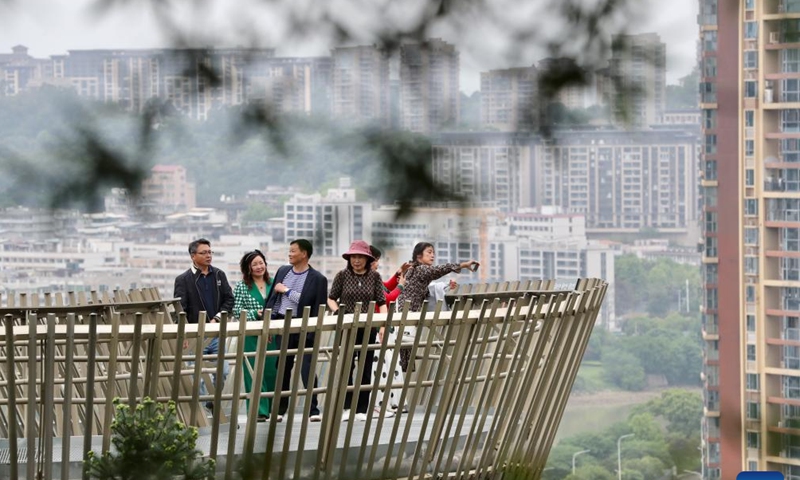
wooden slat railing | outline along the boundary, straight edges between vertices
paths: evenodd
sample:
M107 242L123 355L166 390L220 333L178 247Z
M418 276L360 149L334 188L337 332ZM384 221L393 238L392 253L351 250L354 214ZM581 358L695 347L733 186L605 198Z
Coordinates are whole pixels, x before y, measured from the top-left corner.
M598 279L581 279L574 290L554 291L552 282L517 282L462 288L449 298L453 309L444 312L444 304L426 305L422 312L374 313L374 305L365 306L353 315L312 315L309 309L286 321L249 322L224 316L219 324L188 324L175 299L160 300L155 290L103 294L10 298L0 312L5 328L0 329L0 477L19 478L81 478L80 462L89 450L109 450L114 397L133 405L147 395L159 402L176 401L181 422L200 428L203 454L216 459L220 478L238 478L243 465L252 478L407 478L473 475L477 477L499 477L507 466L524 467L532 479L540 476L608 284ZM353 352L375 353L378 373L388 363L390 373L399 364L399 348L410 348L414 369L403 378L346 386ZM255 356L254 385L259 385L267 357L277 358L278 379L282 378L289 354L298 355L290 389L284 392L279 379L274 392L244 392L242 376L246 356ZM355 420L355 403L344 406L345 392L368 391L380 414L361 423ZM278 422L278 402L274 400L269 423L257 423L259 396L289 399L290 407L282 422ZM357 328L394 327L398 341L391 343L387 334L381 344L355 343ZM319 377L318 388L304 388L300 378L300 357L309 354L312 369ZM378 403L379 391L387 399L393 389L409 413L388 417L388 402ZM225 355L203 356L201 345L216 337L229 346ZM288 349L288 334L315 334L313 345ZM321 423L309 423L310 398L316 392L323 415ZM211 374L221 378L225 361L233 368L223 389L214 389ZM260 337L257 353L245 354L243 338L249 335ZM282 337L279 351L264 350L270 334ZM201 404L214 401L214 416L207 415ZM197 378L203 378L209 392L202 396ZM360 379L364 361L357 362L355 379ZM250 399L250 410L243 410L243 399ZM344 409L351 408L344 423Z

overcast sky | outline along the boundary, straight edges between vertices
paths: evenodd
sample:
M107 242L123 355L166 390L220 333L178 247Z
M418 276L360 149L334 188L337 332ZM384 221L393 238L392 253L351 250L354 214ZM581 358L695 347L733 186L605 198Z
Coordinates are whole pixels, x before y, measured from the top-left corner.
M131 4L117 9L110 14L98 15L91 12L92 0L0 0L0 53L10 52L11 47L18 44L28 46L30 55L40 58L55 54L62 54L71 49L110 48L151 48L168 46L170 42L148 8L143 7L144 1L118 2ZM263 7L253 7L254 0L227 0L216 2L209 0L194 0L195 3L210 5L214 15L203 9L202 19L188 10L181 17L190 25L199 25L202 32L229 32L222 36L211 37L215 46L233 46L237 44L249 44L243 24L249 21L256 23L264 46L276 46L278 55L307 55L327 53L326 45L319 42L294 42L290 45L283 45L275 39L281 37L280 26L274 25L270 13ZM668 83L676 83L679 78L689 73L696 62L697 16L698 0L640 0L649 14L628 29L632 33L657 32L667 45ZM521 65L503 65L500 59L492 60L490 55L473 55L468 46L459 45L461 52L462 74L462 90L470 93L479 87L479 71ZM443 38L457 44L453 39Z

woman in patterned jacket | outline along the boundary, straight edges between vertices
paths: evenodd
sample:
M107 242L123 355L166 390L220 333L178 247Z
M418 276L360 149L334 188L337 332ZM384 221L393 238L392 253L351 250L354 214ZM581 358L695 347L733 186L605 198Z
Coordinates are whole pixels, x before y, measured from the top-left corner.
M247 321L256 321L262 317L265 302L272 284L267 268L266 258L262 252L258 250L245 253L240 262L240 267L242 274L242 280L236 286L234 290L234 301L233 316L238 319L243 310L247 310ZM277 373L276 364L276 357L267 357L265 365L260 389L262 393L274 392ZM247 393L252 392L255 363L255 356L245 357L245 363L243 367L245 386ZM258 421L263 422L269 418L271 403L269 398L262 397L259 402ZM244 353L253 353L257 352L258 336L246 336L244 343ZM266 350L278 350L279 346L271 337ZM278 421L283 420L278 416Z
M450 263L438 265L434 265L435 253L433 245L427 242L420 242L415 245L412 253L411 266L405 274L405 284L401 289L401 293L397 299L396 306L397 311L402 311L406 300L410 302L409 311L416 312L421 311L422 306L429 293L428 287L431 282L453 272L460 273L462 269L476 270L480 264L475 259L459 263ZM408 370L411 349L406 347L400 349L400 363L404 373ZM410 327L404 330L404 337L413 337L416 332L416 328Z
M368 243L362 240L357 240L352 243L348 251L342 255L347 262L347 267L336 274L328 298L328 306L335 315L342 308L344 313L349 314L354 313L356 304L360 302L364 309L374 300L381 313L386 313L387 309L383 284L380 274L372 269L371 265L375 260ZM354 385L353 372L366 334L370 344L376 343L377 335L377 329L373 328L367 333L364 328L358 328L356 334L356 340L350 367L348 385ZM362 421L366 421L369 408L370 391L364 390L358 393L355 418ZM364 360L365 365L361 379L361 386L371 384L373 355L370 351ZM349 410L352 400L352 392L346 392L344 408ZM381 328L381 337L384 329Z

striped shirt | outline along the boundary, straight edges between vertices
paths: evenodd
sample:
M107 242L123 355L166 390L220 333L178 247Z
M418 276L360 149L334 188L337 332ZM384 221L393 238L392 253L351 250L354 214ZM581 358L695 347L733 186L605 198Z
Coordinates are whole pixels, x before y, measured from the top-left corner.
M292 309L293 315L297 315L297 308L308 273L310 269L307 269L303 272L298 274L291 268L287 273L282 283L290 290L289 295L285 294L281 294L277 299L274 307L273 312L281 315L285 315L287 309Z

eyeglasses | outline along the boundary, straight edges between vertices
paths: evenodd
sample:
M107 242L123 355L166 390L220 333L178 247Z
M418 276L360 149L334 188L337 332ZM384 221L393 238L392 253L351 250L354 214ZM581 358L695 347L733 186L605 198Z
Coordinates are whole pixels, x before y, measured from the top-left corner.
M209 255L213 255L214 252L210 250L206 250L208 251L198 251L194 253L198 255L204 255L202 256Z

